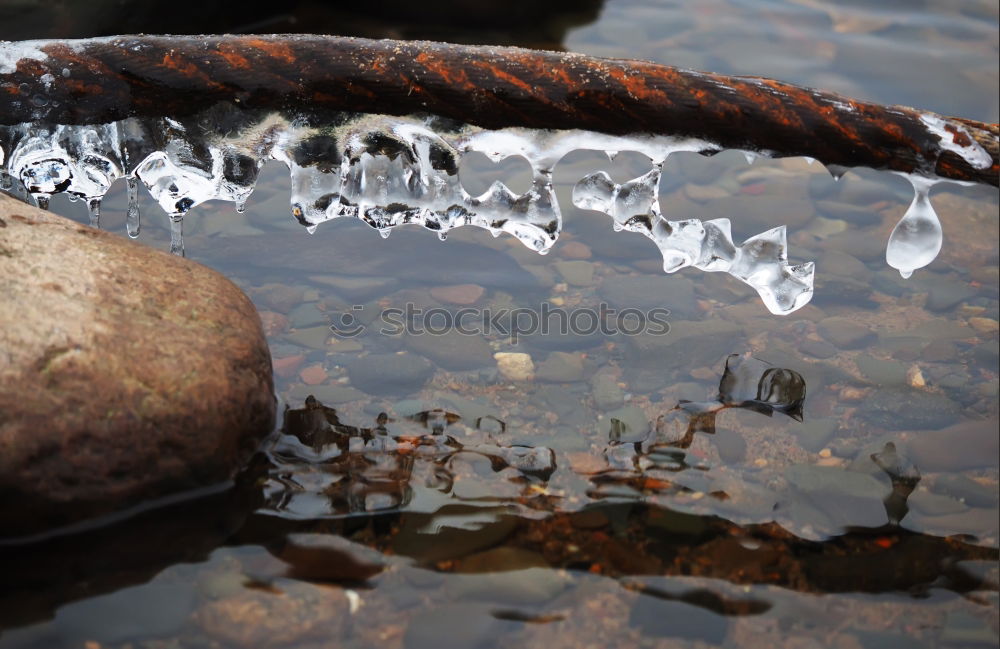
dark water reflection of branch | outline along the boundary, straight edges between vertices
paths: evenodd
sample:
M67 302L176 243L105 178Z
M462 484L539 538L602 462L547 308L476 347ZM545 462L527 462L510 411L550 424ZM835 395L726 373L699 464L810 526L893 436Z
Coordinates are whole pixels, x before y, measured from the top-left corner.
M888 525L858 528L822 541L802 539L776 523L738 524L716 515L686 513L644 498L597 497L572 505L566 497L548 492L559 459L553 449L505 443L511 433L503 421L481 416L470 430L458 415L438 408L395 419L383 413L369 427L346 424L338 412L309 397L303 408L286 410L283 431L268 454L228 492L146 514L100 529L29 545L5 547L0 554L0 629L18 627L50 617L59 605L149 581L160 569L178 562L203 560L221 545L264 547L279 559L286 577L329 583L365 584L393 561L402 560L438 570L460 570L468 553L502 546L540 554L550 567L605 575L648 597L698 606L721 615L750 615L765 611L771 604L753 599L732 599L700 588L664 586L661 579L680 576L716 579L739 585L774 585L801 592L926 593L934 587L961 593L998 589L998 585L966 568L963 562L1000 560L997 549L978 546L959 536L942 537L905 530L898 525L908 511L906 500L921 478L918 470L890 444L870 459L889 475L894 489L885 499ZM605 454L609 468L586 477L593 488L628 486L643 494L678 494L691 489L643 472L654 466L680 476L696 471L685 451L696 433L714 433L716 413L728 408L742 408L770 416L776 411L801 421L806 386L799 373L735 354L728 358L716 400L703 403L683 402L661 418L655 430L637 435L625 423L613 427ZM516 611L500 612L501 618L535 623L549 619ZM415 499L421 493L439 494L431 507ZM471 527L442 525L442 520L475 520ZM456 499L456 492L478 486L480 491ZM313 508L313 514L301 510L300 496ZM727 493L705 494L723 502Z

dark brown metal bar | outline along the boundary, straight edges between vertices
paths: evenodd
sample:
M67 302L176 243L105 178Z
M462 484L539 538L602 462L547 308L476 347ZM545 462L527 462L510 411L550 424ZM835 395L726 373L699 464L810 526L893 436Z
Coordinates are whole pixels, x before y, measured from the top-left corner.
M580 55L498 47L301 35L297 36L127 36L88 40L0 43L0 125L40 120L67 124L108 122L132 116L185 116L222 102L263 109L352 111L394 114L429 113L489 128L516 126L549 129L585 129L614 134L644 133L698 137L719 147L763 152L775 156L810 156L828 165L872 167L1000 186L997 126L896 106L882 106L767 79L701 73L643 61L603 59Z

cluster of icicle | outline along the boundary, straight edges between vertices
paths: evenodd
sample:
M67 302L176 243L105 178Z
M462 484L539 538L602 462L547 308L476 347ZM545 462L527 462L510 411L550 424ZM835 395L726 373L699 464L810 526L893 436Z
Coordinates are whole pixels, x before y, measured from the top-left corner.
M574 187L573 200L578 207L602 211L612 217L614 229L640 232L653 240L663 255L666 273L690 266L711 272L726 272L753 287L773 314L788 314L809 302L813 291L814 264L788 264L785 226L774 228L735 245L728 219L670 221L661 214L657 193L662 165L671 153L717 151L718 147L702 140L657 136L612 136L583 131L491 130L441 123L433 118L397 117L369 114L341 114L319 126L269 113L221 134L218 120L130 119L103 125L51 126L28 124L0 128L0 187L9 191L16 178L43 208L52 194L63 192L87 202L93 226L99 226L101 199L115 180L125 177L128 190L127 232L131 237L139 236L138 182L142 183L171 218L171 251L183 255L182 225L185 213L210 198L231 201L242 211L265 161L280 160L290 168L292 189L292 215L311 231L321 222L344 216L362 219L385 236L398 224L416 223L445 236L451 228L473 224L498 235L505 231L542 254L553 245L562 227L552 180L554 165L571 150L637 151L651 158L650 172L619 185L603 171L586 176ZM941 247L941 228L927 197L929 184L917 181L915 200L891 236L887 259L905 275L931 262ZM462 186L457 172L462 153L480 151L495 161L522 155L532 166L532 187L519 196L497 181L483 195L471 196Z

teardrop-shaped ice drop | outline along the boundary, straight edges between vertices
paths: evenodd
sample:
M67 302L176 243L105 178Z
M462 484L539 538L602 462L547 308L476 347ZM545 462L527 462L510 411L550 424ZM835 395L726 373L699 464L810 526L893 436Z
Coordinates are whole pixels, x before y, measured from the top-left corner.
M437 234L439 240L442 241L446 241L448 236L446 232L440 231Z
M170 252L175 255L184 257L185 255L183 236L183 222L184 216L182 212L169 215L170 221L170 233L171 237Z
M50 195L42 193L35 193L31 195L35 198L37 206L41 209L48 210L49 208Z
M97 197L87 198L87 203L90 227L100 229L100 216L101 198Z
M379 229L378 231L380 235L383 239L387 239L391 234L391 229L389 228L385 228L383 229Z
M910 277L914 270L928 265L936 258L942 246L943 234L940 222L929 199L929 191L933 183L926 179L911 179L914 187L915 197L902 218L897 224L890 235L886 251L886 261L892 267L897 269L904 278Z
M246 202L247 201L243 200L236 203L235 209L237 213L241 214L245 213L246 209Z
M8 192L12 190L13 186L13 178L8 174L4 172L0 171L0 191Z
M138 203L138 182L135 176L129 174L126 178L127 197L128 203L126 217L126 228L128 236L132 238L138 238L140 231L140 215Z

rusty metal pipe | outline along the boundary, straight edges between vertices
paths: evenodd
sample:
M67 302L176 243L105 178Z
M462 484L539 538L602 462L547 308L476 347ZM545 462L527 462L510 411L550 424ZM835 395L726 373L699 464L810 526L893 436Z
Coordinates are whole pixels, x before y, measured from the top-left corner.
M719 147L761 152L771 156L807 156L833 166L862 166L1000 186L998 126L897 106L883 106L763 78L716 75L634 60L619 60L517 48L302 35L282 36L126 36L70 41L0 42L0 125L36 121L72 124L108 122L132 116L185 116L224 102L256 109L371 112L396 115L428 113L488 128L516 126L545 129L583 129L612 134L655 134L696 137Z

